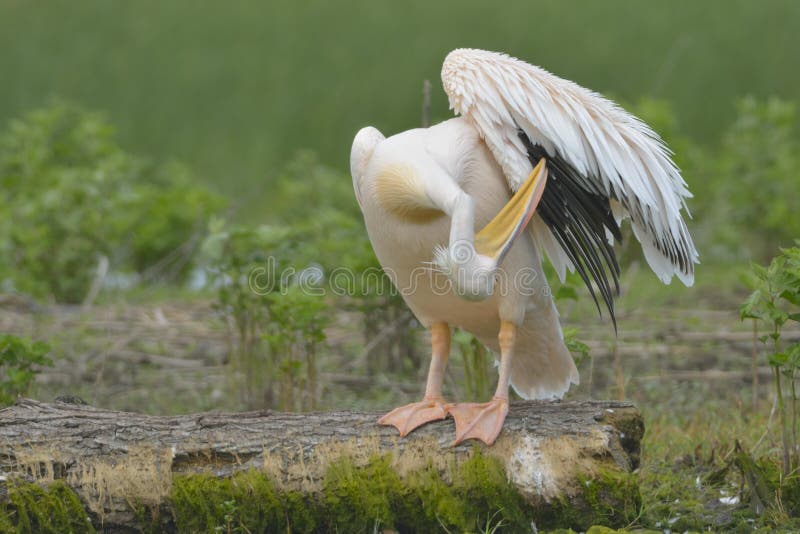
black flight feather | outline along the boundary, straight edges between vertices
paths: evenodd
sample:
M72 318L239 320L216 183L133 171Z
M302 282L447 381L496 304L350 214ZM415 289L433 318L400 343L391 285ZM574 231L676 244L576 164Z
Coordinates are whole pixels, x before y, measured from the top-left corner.
M549 154L542 146L533 144L523 130L519 129L518 134L527 151L530 162L535 166L542 157L546 158L548 173L548 181L538 206L537 211L571 262L589 290L602 316L598 293L609 312L615 331L617 327L614 309L614 297L619 295L619 284L620 268L612 245L605 234L607 229L617 242L621 241L621 232L610 208L610 199L566 161L556 154Z

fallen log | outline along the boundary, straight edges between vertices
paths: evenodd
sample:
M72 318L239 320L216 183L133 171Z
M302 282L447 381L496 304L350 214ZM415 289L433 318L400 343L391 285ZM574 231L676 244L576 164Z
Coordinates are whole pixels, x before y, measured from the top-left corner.
M451 447L455 429L451 419L424 426L401 440L394 429L375 425L378 412L348 412L292 414L274 412L210 413L174 416L155 416L111 411L73 402L44 403L22 398L13 406L0 410L0 467L5 515L0 521L18 526L23 519L35 530L36 521L57 521L52 514L41 519L55 498L73 523L66 530L79 531L75 524L111 533L153 529L161 531L305 531L372 532L376 526L404 531L419 531L451 525L457 530L480 528L483 523L502 522L510 532L536 525L584 528L595 523L624 526L638 514L639 496L634 471L638 465L643 422L637 408L626 402L513 402L504 429L493 447L472 443Z

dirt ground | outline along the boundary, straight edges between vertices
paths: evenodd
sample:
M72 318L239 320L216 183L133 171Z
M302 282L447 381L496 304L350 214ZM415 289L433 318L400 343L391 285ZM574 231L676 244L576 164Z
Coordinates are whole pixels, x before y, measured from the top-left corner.
M212 308L211 301L201 300L148 304L102 305L87 309L71 306L41 306L8 299L0 303L0 331L41 338L51 343L54 367L42 370L37 378L35 394L44 401L66 393L80 396L92 404L111 409L164 413L239 408L230 388L236 388L235 379L226 372L225 360L231 340L224 322ZM760 400L768 398L771 373L762 356L750 322L741 322L736 311L671 307L619 314L617 335L611 326L596 319L575 323L566 318L564 323L578 328L578 338L589 346L590 356L580 363L581 383L568 394L573 398L602 398L629 399L654 407L665 400L691 406L696 399L730 399L740 403L753 403L753 385ZM375 407L371 387L386 391L385 379L394 382L389 394L380 396L380 403L387 406L417 396L424 385L425 364L417 373L377 377L347 363L358 357L363 345L360 334L351 330L359 317L343 312L328 331L328 347L322 362L321 382L332 398L353 397L347 404ZM460 377L459 361L454 359L446 382L456 388ZM787 341L800 339L800 330L786 332ZM420 331L420 348L425 351L425 333ZM336 408L324 402L322 408Z

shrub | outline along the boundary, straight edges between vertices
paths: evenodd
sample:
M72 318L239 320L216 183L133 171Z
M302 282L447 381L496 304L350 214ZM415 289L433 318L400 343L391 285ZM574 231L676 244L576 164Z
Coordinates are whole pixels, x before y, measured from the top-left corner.
M326 340L325 328L330 320L330 309L323 297L310 293L305 285L294 284L280 292L272 293L266 296L269 301L269 320L264 337L267 341L278 371L280 383L278 407L282 410L316 410L321 387L318 380L317 357Z
M752 265L752 282L754 290L741 307L740 311L742 320L750 317L769 332L759 338L768 350L768 362L773 369L781 425L783 449L783 471L785 476L798 466L797 435L798 421L795 379L800 366L800 342L786 344L782 338L782 329L789 321L800 322L800 246L782 250L767 267ZM789 403L785 402L787 387L790 396Z
M723 136L715 174L705 202L713 203L714 240L725 244L739 257L747 257L764 260L770 257L779 246L789 246L800 233L800 219L795 215L797 200L800 195L800 144L794 130L797 110L793 104L774 98L761 102L751 97L738 101L736 120ZM708 226L712 227L712 221L706 221Z
M340 307L363 314L362 331L364 343L370 347L367 363L370 374L386 371L399 372L418 369L422 363L416 335L418 324L398 293L391 290L392 284L381 267L372 249L352 187L352 178L347 174L321 164L314 152L300 151L286 166L278 178L277 198L281 207L276 213L276 220L297 230L304 244L300 249L305 264L314 263L320 265L325 273L347 272L347 284L336 283L336 294L341 296L337 303Z
M45 343L40 341L34 342L24 338L9 334L2 334L0 338L0 406L6 406L12 404L18 396L26 394L37 372L37 366L51 366L52 362L47 356L51 348Z
M113 269L140 272L158 265L193 241L192 236L202 229L209 213L220 207L220 198L196 186L190 187L186 170L176 165L154 166L123 151L115 142L113 128L101 114L89 112L57 100L45 108L31 112L11 123L0 139L0 214L4 223L0 223L0 274L11 282L16 290L69 303L80 302L86 296L101 258L109 260ZM190 253L181 254L182 263L171 275L185 274Z
M241 375L242 387L237 387L242 403L249 408L261 408L274 406L273 378L275 366L263 342L263 329L270 319L270 301L266 296L281 289L281 275L287 272L293 246L292 231L284 227L262 225L255 227L232 225L221 219L212 219L209 225L209 233L202 246L202 251L209 275L209 283L216 289L217 297L214 307L227 322L230 337L228 361L238 382L237 375Z

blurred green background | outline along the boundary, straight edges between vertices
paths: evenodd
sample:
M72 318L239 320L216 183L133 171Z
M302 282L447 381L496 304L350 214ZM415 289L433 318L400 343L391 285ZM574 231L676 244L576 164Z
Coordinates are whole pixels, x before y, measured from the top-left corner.
M204 182L233 197L249 220L269 210L276 171L300 148L313 148L324 163L346 171L351 137L363 125L373 125L388 134L420 125L421 86L424 78L433 81L432 117L439 120L450 116L439 79L439 68L446 53L455 47L475 47L508 52L581 84L628 102L647 95L671 103L682 131L694 142L711 145L733 120L735 99L747 95L797 100L800 96L800 3L792 0L751 1L727 0L652 2L624 1L530 1L494 3L476 0L387 2L342 1L200 2L187 0L120 2L94 0L33 2L4 0L0 2L0 123L43 104L53 94L106 113L117 129L122 146L157 159L176 158L190 165Z

